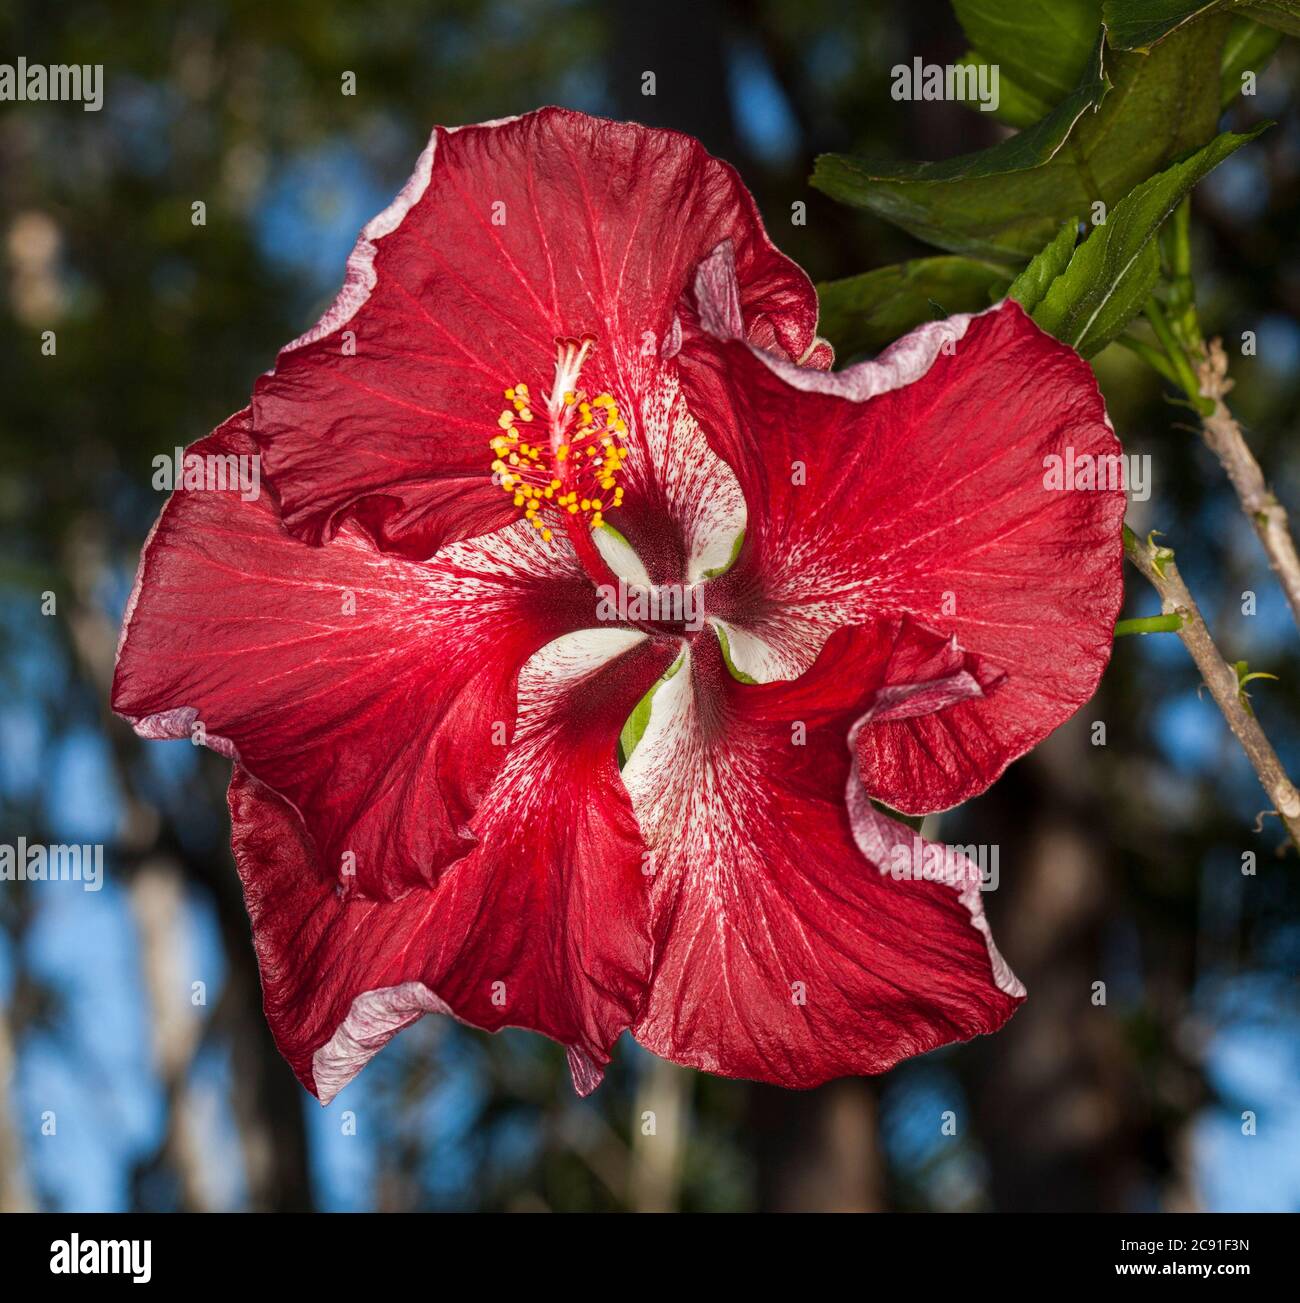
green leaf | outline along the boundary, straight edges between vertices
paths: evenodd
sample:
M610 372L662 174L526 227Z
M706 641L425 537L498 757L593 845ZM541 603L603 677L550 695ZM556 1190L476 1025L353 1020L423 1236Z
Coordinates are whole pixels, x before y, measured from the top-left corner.
M1266 68L1282 39L1281 33L1242 17L1235 17L1224 44L1221 66L1221 106L1225 108L1242 92L1242 74L1249 71L1259 74Z
M1108 30L1110 43L1114 48L1145 52L1178 28L1198 17L1225 7L1229 0L1105 0L1103 14Z
M953 0L952 8L973 50L978 52L979 59L999 66L1002 94L1007 95L1006 82L1012 83L1020 94L1036 100L1046 112L1070 95L1083 79L1089 67L1101 20L1101 0Z
M1004 69L1000 69L998 76L998 107L991 111L993 117L1004 124L1018 128L1031 126L1049 113L1054 105L1040 99L1014 82ZM969 51L959 62L961 66L982 67L996 63L977 51ZM980 104L963 101L977 111L982 111Z
M1255 0L1242 10L1243 14L1258 22L1291 35L1300 35L1300 4L1295 0Z
M822 155L817 159L812 184L834 198L866 207L932 244L957 251L1012 259L1029 252L1019 231L1026 222L1036 230L1042 225L1031 208L1009 205L1005 191L1022 189L1061 149L1081 116L1098 106L1109 87L1101 65L1102 41L1098 41L1087 77L1058 107L1034 126L978 153L934 163L874 163L844 155ZM1035 237L1033 247L1043 242Z
M1114 207L1105 224L1097 227L1075 252L1066 271L1051 284L1033 315L1039 325L1089 358L1117 336L1144 305L1160 275L1159 245L1155 238L1160 227L1197 182L1234 151L1258 136L1267 123L1245 134L1224 133L1190 157L1142 183Z
M874 176L905 181L951 182L975 178L989 178L1036 168L1056 155L1064 144L1075 124L1083 114L1099 104L1109 87L1102 64L1103 41L1098 39L1085 76L1053 112L1032 127L979 152L937 162L919 163L881 163L875 165ZM819 170L822 161L839 159L845 156L827 155L818 160ZM855 160L845 159L851 166Z
M1300 0L1215 0L1105 0L1103 11L1111 45L1115 48L1145 52L1187 23L1212 13L1235 12L1268 26L1293 34L1300 33Z
M990 149L936 164L882 164L839 154L820 157L812 183L836 199L867 209L942 249L976 257L1019 262L1034 255L1057 234L1062 222L1074 214L1090 215L1094 202L1114 205L1138 183L1213 138L1219 112L1220 59L1229 21L1225 18L1199 22L1176 33L1148 55L1106 52L1106 76L1102 75L1100 41L1082 83L1041 122ZM1107 94L1106 77L1114 84Z
M1077 218L1071 218L1062 227L1055 238L1037 254L1011 285L1007 296L1016 300L1031 314L1041 301L1050 286L1067 268L1073 255L1078 235L1079 223Z
M1000 264L955 256L935 256L883 267L860 275L820 284L817 288L821 309L818 331L830 340L841 358L857 353L873 353L925 321L954 313L981 310L1001 296L1009 281L1009 271Z
M1106 262L1101 277L1115 277L1114 283L1096 286L1076 305L1072 304L1067 320L1056 328L1049 323L1056 317L1060 299L1069 304L1069 292L1063 288L1058 293L1058 300L1048 299L1039 307L1044 319L1034 316L1038 324L1069 343L1085 358L1090 358L1112 341L1142 309L1160 280L1161 268L1158 244L1153 240L1136 246L1130 261L1117 269L1114 264L1122 254Z

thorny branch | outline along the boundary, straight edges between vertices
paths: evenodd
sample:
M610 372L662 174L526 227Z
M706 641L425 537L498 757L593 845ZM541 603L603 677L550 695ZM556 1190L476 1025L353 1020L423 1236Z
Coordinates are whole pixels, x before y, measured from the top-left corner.
M1300 796L1244 696L1237 668L1223 657L1214 642L1195 601L1176 568L1172 550L1157 545L1150 539L1142 541L1125 525L1124 542L1126 555L1160 595L1163 613L1182 617L1178 633L1230 728L1238 740L1274 807L1296 848L1300 850Z
M1205 442L1221 463L1235 490L1243 510L1253 527L1279 580L1298 626L1300 622L1300 557L1290 531L1286 509L1268 487L1261 469L1245 439L1240 426L1224 402L1224 397L1234 384L1227 374L1227 358L1219 339L1209 342L1205 359L1197 369L1201 396L1213 402L1213 411L1202 417L1202 431Z

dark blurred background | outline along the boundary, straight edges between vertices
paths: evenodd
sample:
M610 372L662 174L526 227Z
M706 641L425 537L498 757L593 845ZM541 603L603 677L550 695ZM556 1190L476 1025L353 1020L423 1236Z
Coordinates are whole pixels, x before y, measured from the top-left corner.
M1299 865L1279 855L1282 833L1244 761L1173 635L1121 639L1097 700L979 800L926 826L943 840L999 846L1001 886L986 897L996 937L1031 996L1002 1034L911 1061L885 1076L797 1094L695 1074L658 1062L624 1038L604 1088L579 1102L556 1047L522 1032L490 1037L430 1018L402 1035L326 1110L300 1090L266 1034L246 918L228 852L227 762L184 742L142 744L105 706L118 625L142 541L163 500L151 486L151 458L196 439L245 403L254 379L331 301L358 228L402 185L433 124L483 121L551 103L688 130L740 168L777 242L819 279L849 275L928 251L873 217L837 206L806 185L817 152L846 149L886 158L940 158L991 144L1001 127L958 104L892 101L889 68L902 61L955 62L966 46L947 6L934 0L659 0L654 5L456 0L0 3L0 61L103 63L105 105L0 103L0 841L104 843L105 885L0 883L0 1207L72 1209L1300 1209ZM1300 136L1296 44L1289 41L1229 123L1280 122L1197 190L1194 223L1202 322L1228 338L1238 385L1231 399L1283 501L1300 508ZM1294 776L1300 768L1300 643L1249 529L1190 421L1135 358L1113 347L1096 361L1120 437L1155 461L1155 494L1129 511L1135 529L1163 529L1226 654L1281 677L1252 685L1255 708ZM1129 614L1152 614L1156 601L1131 570ZM1258 356L1236 357L1241 331L1258 332ZM640 1134L645 1109L658 1115L657 1135Z

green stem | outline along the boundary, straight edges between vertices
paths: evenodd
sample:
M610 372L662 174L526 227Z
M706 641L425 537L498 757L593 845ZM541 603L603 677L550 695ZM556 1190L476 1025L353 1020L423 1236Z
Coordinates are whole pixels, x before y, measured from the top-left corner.
M1158 616L1127 619L1117 622L1113 633L1116 638L1129 635L1168 632L1178 632L1183 626L1182 616L1176 612Z
M1121 335L1115 341L1135 354L1155 370L1171 384L1179 385L1180 381L1173 367L1162 352L1143 340L1131 335Z
M1178 205L1168 226L1171 269L1175 278L1191 278L1190 221L1191 202L1189 195Z
M1191 242L1190 237L1191 201L1189 195L1179 205L1161 232L1161 244L1165 255L1167 288L1167 313L1171 328L1184 350L1195 358L1204 353L1204 341L1196 311L1195 290L1192 274Z
M1177 339L1156 299L1151 297L1145 306L1145 316L1149 321L1177 374L1177 381L1197 411L1203 415L1209 415L1214 411L1213 403L1201 396L1200 386L1184 348Z

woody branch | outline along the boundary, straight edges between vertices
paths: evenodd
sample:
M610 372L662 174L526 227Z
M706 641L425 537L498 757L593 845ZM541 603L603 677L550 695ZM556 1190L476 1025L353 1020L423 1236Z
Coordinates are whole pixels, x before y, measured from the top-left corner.
M1204 682L1255 771L1258 778L1296 848L1300 850L1300 796L1244 696L1238 672L1219 652L1195 601L1179 573L1170 549L1155 545L1150 539L1142 541L1125 525L1124 542L1126 555L1160 595L1163 613L1180 616L1178 635L1198 668Z

